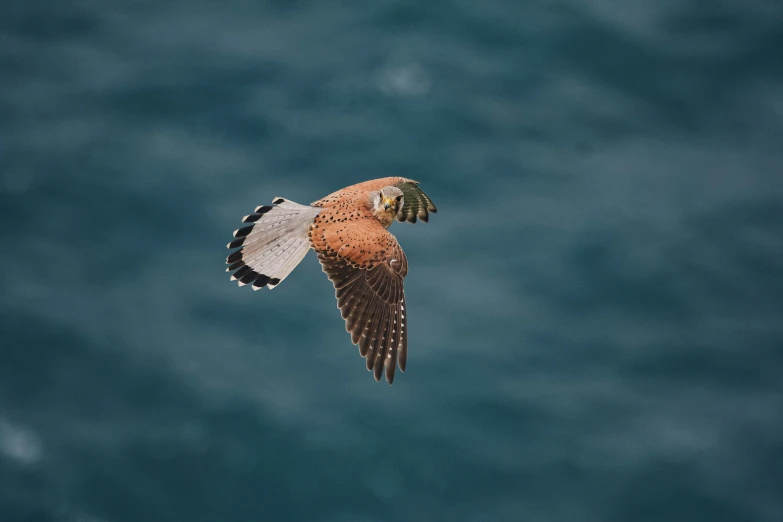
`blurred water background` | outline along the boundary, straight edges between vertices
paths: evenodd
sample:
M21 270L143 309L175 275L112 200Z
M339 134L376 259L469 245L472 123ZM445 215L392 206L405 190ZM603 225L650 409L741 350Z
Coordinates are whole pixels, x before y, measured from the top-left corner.
M3 3L0 9L0 514L2 522L230 521L639 521L780 522L783 510L783 2L760 0L361 1L245 0L207 1L32 0ZM225 245L244 214L280 195L304 204L357 181L395 175L418 179L440 209L428 224L392 225L411 262L406 285L411 324L408 369L391 387L373 382L342 324L331 287L312 254L275 292L238 289L224 273Z

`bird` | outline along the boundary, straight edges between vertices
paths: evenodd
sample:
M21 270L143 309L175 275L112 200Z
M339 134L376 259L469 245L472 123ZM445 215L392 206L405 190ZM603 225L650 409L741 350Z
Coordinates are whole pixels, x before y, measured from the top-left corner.
M234 251L226 258L231 281L237 281L239 286L250 285L256 291L263 288L274 289L297 267L310 249L314 250L323 270L334 286L337 303L353 344L357 346L375 380L380 381L385 369L385 378L390 386L393 382L397 365L403 373L406 369L408 345L407 313L403 283L408 271L407 257L395 237L387 230L394 221L416 223L417 219L428 223L430 214L438 211L431 200L419 187L419 182L401 177L384 177L355 184L332 193L308 205L302 205L281 197L273 197L272 204L259 206L241 221L246 224L232 233L234 238L227 246Z

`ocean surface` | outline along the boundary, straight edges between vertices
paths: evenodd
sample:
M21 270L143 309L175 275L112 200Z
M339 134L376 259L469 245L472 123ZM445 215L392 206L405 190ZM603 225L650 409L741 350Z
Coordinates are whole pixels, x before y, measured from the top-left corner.
M783 511L783 2L768 0L345 1L269 0L73 1L31 0L0 5L0 522L402 521L497 522L781 522ZM304 204L358 181L387 176L416 178L440 209L427 223L391 225L411 263L405 283L410 324L408 370L390 385L374 382L344 329L330 284L312 253L275 291L240 289L225 274L226 244L243 215L279 195Z

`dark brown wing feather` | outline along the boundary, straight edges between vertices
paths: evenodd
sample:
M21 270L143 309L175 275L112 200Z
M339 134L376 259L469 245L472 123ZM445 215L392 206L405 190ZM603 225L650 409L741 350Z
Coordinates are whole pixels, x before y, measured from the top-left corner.
M407 221L414 224L418 219L427 222L429 217L429 212L436 213L438 210L426 194L418 188L419 183L414 181L405 181L395 185L403 192L404 199L403 206L399 211L397 215L397 220L401 222Z
M361 355L366 358L366 367L373 372L375 380L380 380L384 367L387 383L392 384L399 356L400 369L404 372L407 353L407 332L404 306L405 300L401 276L383 262L370 269L356 267L336 254L327 252L318 252L318 258L325 272L334 285L338 305L353 343L359 345Z

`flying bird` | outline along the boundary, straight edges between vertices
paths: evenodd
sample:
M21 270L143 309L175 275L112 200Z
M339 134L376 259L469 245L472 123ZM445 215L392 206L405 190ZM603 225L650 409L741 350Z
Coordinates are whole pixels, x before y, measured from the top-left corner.
M408 268L406 256L396 239L387 229L394 220L416 223L417 219L427 222L430 212L437 212L435 205L419 188L419 182L400 177L389 177L362 182L337 191L309 205L302 205L277 196L269 206L259 206L242 220L246 225L234 232L234 240L228 244L228 249L237 249L227 257L228 271L239 286L252 285L253 290L276 288L302 260L310 248L315 251L323 270L334 285L337 302L353 344L357 345L376 381L385 373L386 381L392 385L397 364L404 373L407 359L407 314L403 284Z

